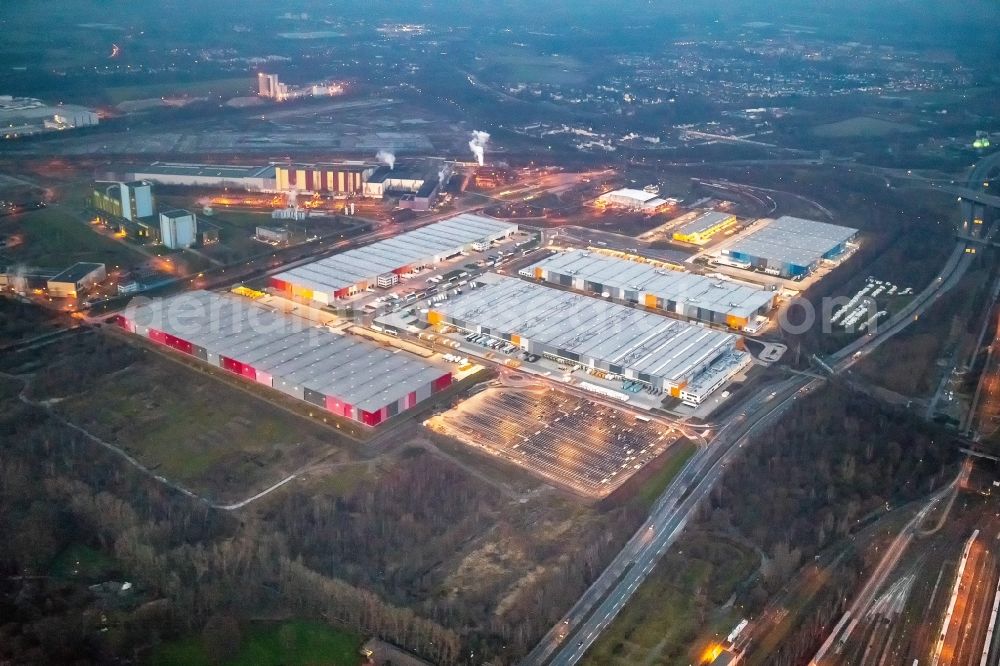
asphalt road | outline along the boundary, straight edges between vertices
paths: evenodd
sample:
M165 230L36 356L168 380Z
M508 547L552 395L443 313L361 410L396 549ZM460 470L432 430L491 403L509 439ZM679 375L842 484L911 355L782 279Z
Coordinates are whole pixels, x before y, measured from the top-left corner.
M746 404L744 410L718 432L710 446L700 451L686 466L655 505L650 516L609 566L560 622L553 628L524 660L522 664L575 664L624 606L652 570L668 547L675 541L702 500L706 497L747 438L775 421L794 401L821 385L821 380L795 377L759 391Z
M681 532L697 506L721 476L727 463L746 439L760 428L776 420L795 399L806 394L821 384L821 380L795 376L770 389L762 389L747 402L743 412L720 430L710 445L694 457L655 505L650 517L599 577L557 625L550 630L521 663L531 666L545 664L560 665L577 663L624 606L664 553ZM941 296L956 285L971 264L975 255L967 253L968 241L959 241L938 277L905 308L870 335L860 338L831 356L830 369L835 373L844 372L863 355L870 352L915 321ZM1000 152L980 160L970 176L970 186L983 181L991 170L1000 164Z

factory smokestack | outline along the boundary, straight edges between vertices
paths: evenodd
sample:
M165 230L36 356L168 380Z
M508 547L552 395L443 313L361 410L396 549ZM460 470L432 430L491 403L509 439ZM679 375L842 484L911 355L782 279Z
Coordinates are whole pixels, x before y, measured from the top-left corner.
M483 131L475 130L472 134L472 138L469 142L469 147L478 162L479 166L484 166L485 148L490 138L490 134Z
M394 164L396 160L396 156L392 152L385 150L379 150L376 155L376 159L381 162L388 166L391 170L394 169Z

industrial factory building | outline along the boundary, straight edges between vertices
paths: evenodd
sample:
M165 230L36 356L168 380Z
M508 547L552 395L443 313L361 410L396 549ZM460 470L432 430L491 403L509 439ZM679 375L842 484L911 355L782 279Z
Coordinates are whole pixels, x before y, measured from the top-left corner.
M0 269L0 290L7 289L24 294L34 290L45 290L48 295L57 298L76 298L107 279L106 267L104 263L78 262L65 269L56 269L29 267L21 265L9 266L5 269Z
M169 249L180 249L189 248L196 244L197 238L197 220L195 215L189 211L181 209L175 209L159 213L161 243Z
M668 202L657 195L644 190L628 189L620 189L603 194L598 198L598 202L603 205L616 207L648 213L654 213L667 204Z
M426 159L395 163L392 167L385 165L379 167L366 180L363 191L365 197L382 199L389 196L412 195L428 199L432 198L441 187L446 184L452 173L452 166L443 159Z
M451 384L452 376L448 371L401 350L393 351L349 335L338 335L323 327L303 326L304 321L265 309L250 301L238 297L203 291L194 291L130 308L117 318L119 325L126 330L316 406L329 412L370 426L374 426L410 408Z
M151 182L139 180L134 181L113 183L102 189L95 189L92 194L92 204L96 209L122 219L133 222L154 216L154 200Z
M364 185L376 170L378 165L361 161L346 161L333 163L295 164L275 165L276 190L280 192L293 191L323 194L362 194Z
M164 185L192 186L239 189L250 191L275 191L275 165L253 166L212 165L187 163L155 162L129 175L134 180L143 180Z
M155 217L155 202L152 185L147 181L138 180L111 184L101 183L92 193L90 202L98 217L109 228L145 242L160 240L160 223Z
M51 297L75 298L107 279L106 267L104 263L86 262L79 262L54 276L48 280L46 286L47 292Z
M843 254L857 233L856 229L789 216L782 216L740 239L731 247L722 251L721 262L788 278L800 278L815 270L822 260L832 260Z
M555 284L631 302L677 314L683 317L708 323L724 325L737 330L743 329L758 315L765 315L774 305L775 292L730 280L705 276L678 270L662 269L652 265L580 250L575 250L554 255L522 270L521 274Z
M0 123L3 138L17 138L42 133L98 125L100 116L94 111L77 105L63 104L49 105L35 98L15 97L8 95L0 95Z
M271 286L294 297L329 304L338 299L343 299L380 284L386 284L387 280L379 280L380 276L403 275L421 267L431 265L470 249L478 242L489 242L513 235L517 230L517 225L472 214L464 214L382 241L336 255L277 274L270 279Z
M435 304L426 314L428 324L451 324L465 331L484 334L508 341L529 352L582 367L600 370L613 376L630 380L667 392L672 396L698 403L705 395L688 396L685 389L719 364L729 364L733 357L744 358L738 348L743 340L737 335L699 326L621 305L516 279L491 274L486 276L480 286L454 299Z
M705 245L714 235L733 228L738 224L736 216L728 213L713 211L708 211L698 216L694 219L684 224L673 232L673 240L698 245Z

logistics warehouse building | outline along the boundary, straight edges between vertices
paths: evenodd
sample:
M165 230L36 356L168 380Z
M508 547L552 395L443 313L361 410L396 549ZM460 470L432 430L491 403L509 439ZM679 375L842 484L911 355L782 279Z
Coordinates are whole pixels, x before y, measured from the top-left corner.
M721 253L725 261L748 268L759 269L767 273L788 278L802 277L813 271L824 259L831 260L841 255L858 233L856 229L789 216L782 216L737 241L734 245Z
M426 314L428 324L450 324L467 331L481 333L511 342L530 352L641 382L685 400L684 389L717 363L738 352L739 336L573 293L554 289L522 280L490 274L485 277L482 285L454 299L436 304Z
M669 203L655 194L640 190L626 188L605 193L598 198L598 203L638 211L650 213L655 212Z
M300 319L273 312L241 298L204 291L193 291L127 309L117 320L122 328L260 384L267 386L341 416L372 426L406 410L451 384L451 373L402 350L392 351L349 335L339 335Z
M577 250L554 255L522 270L522 274L555 284L598 294L607 294L611 297L662 310L688 318L738 329L745 327L755 316L766 314L774 305L775 292L730 280L714 278L678 270L660 269L648 264Z
M731 229L737 225L737 218L732 214L716 211L708 211L698 216L692 220L684 224L673 233L673 240L699 245L704 245L714 236L719 233Z
M474 243L492 241L510 236L517 231L517 225L472 214L464 214L360 248L352 250L275 275L269 280L272 287L295 297L329 304L338 299L347 298L377 284L387 285L391 283L388 278L405 274L421 267L433 264L472 248Z

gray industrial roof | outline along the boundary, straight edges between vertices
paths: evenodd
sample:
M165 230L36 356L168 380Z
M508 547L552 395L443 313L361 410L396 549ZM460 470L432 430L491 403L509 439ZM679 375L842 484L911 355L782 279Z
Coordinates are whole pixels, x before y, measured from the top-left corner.
M516 334L536 343L577 354L663 378L674 383L682 382L699 366L735 344L737 336L609 302L524 281L490 274L482 286L454 299L436 304L433 309L443 314L471 324L488 327L496 334L502 333Z
M732 217L733 214L716 211L708 211L681 226L676 232L684 234L690 234L701 233L720 223L726 219Z
M748 255L798 266L809 266L821 259L823 255L857 235L857 229L789 216L782 216L736 242L728 251L744 253Z
M151 165L137 170L135 175L168 175L225 178L274 177L274 165L259 166L211 165L183 163L156 162Z
M97 270L101 270L105 269L104 263L78 262L49 279L50 282L69 283L75 284Z
M676 301L715 312L747 318L763 307L771 304L774 293L744 283L679 271L660 269L650 265L578 250L553 255L535 264L528 269L539 268L565 275L569 275L616 288L654 294L662 299Z
M498 236L517 226L511 223L495 220L472 214L463 214L452 218L363 247L339 254L274 275L276 279L305 287L314 291L331 293L363 281L372 281L379 275L402 267L431 261L433 257L455 251L477 240Z
M282 381L333 396L362 410L375 411L444 375L447 371L401 350L392 351L353 336L336 334L323 327L311 326L304 320L268 310L250 301L241 298L204 291L193 291L130 308L125 314L132 322L159 330L205 348L209 352L228 357L271 375L276 386Z
M295 170L329 170L352 171L362 171L378 167L373 163L362 161L341 161L339 162L297 163L275 165L284 169Z

